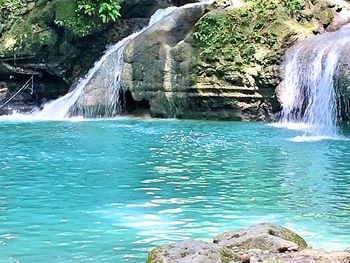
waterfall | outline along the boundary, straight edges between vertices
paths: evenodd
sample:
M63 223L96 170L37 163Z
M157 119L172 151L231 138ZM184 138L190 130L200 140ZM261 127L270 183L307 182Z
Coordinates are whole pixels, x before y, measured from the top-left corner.
M42 119L61 119L74 116L93 117L111 117L120 114L123 110L122 89L120 84L123 65L123 55L124 49L128 43L150 27L161 23L161 20L174 11L179 8L189 8L198 5L210 4L214 0L205 0L197 3L189 4L179 7L172 7L158 10L151 18L148 26L140 31L129 36L109 48L101 58L81 81L77 84L75 88L66 95L44 105L42 110L31 113L32 117ZM97 97L104 102L92 107L86 107L90 100ZM100 93L95 89L98 84ZM87 96L87 92L93 93Z
M332 138L336 137L338 133L337 120L340 113L340 107L337 106L338 96L335 85L334 79L338 72L342 57L341 52L343 47L350 44L350 27L345 27L335 32L330 32L311 37L301 42L287 52L283 69L283 81L278 91L278 96L282 106L281 117L280 124L290 126L301 128L305 131L305 136Z
M70 117L73 112L82 113L84 109L79 108L80 100L84 93L84 89L86 86L95 75L98 72L105 62L112 54L117 53L116 58L117 63L114 68L115 72L115 76L112 83L109 81L108 93L112 97L108 98L106 105L107 109L105 110L106 114L110 113L114 113L117 109L117 105L119 101L119 77L122 65L122 55L125 45L132 39L138 35L138 33L134 33L116 44L107 50L106 52L102 57L79 83L73 90L64 96L59 98L56 100L45 104L42 110L31 114L36 117L44 119L61 119L66 117Z

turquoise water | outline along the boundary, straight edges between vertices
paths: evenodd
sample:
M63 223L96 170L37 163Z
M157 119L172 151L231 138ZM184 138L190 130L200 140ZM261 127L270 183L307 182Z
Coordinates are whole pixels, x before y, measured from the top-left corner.
M156 245L188 238L199 238L207 240L220 232L266 221L277 223L297 231L313 246L328 248L344 248L350 246L350 141L336 140L298 143L288 140L301 132L275 128L264 124L250 123L123 119L111 121L55 122L0 122L0 262L144 262L148 250Z

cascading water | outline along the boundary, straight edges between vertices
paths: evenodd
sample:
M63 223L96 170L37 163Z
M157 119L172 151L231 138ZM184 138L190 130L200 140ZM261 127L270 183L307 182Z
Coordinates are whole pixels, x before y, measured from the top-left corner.
M73 116L96 117L111 117L120 114L123 110L123 102L121 96L122 91L120 83L123 64L123 53L126 46L130 41L152 26L162 22L160 21L178 8L189 8L198 5L210 4L214 0L205 0L197 3L189 4L179 7L170 7L166 9L160 9L150 19L149 25L139 32L133 34L125 38L116 44L110 47L102 57L72 91L60 98L52 102L45 104L42 110L34 112L30 116L40 119L61 119ZM103 101L90 107L86 107L90 100L99 97L99 102ZM99 89L94 88L98 85Z
M119 83L118 78L120 74L121 66L122 55L124 48L128 41L135 37L139 33L135 33L122 40L115 45L108 49L106 53L103 56L94 66L85 77L84 79L80 81L76 88L64 96L54 101L45 104L42 110L31 114L36 117L44 119L61 119L66 117L70 117L73 112L80 114L83 112L83 109L79 108L79 104L83 94L85 87L100 69L111 55L116 52L116 61L118 62L113 70L115 70L115 77L112 81L108 81L111 86L107 87L108 91L107 93L111 96L106 98L107 99L105 112L106 114L113 113L117 110L117 105L119 101L118 94L119 96ZM107 84L106 82L103 84Z
M334 79L338 72L341 61L341 53L345 45L350 45L350 27L345 27L335 32L326 33L309 38L301 42L287 52L284 67L284 72L283 81L278 93L282 108L280 124L304 129L306 133L305 136L324 138L332 138L336 137L338 132L337 123L340 107L337 107L337 94Z

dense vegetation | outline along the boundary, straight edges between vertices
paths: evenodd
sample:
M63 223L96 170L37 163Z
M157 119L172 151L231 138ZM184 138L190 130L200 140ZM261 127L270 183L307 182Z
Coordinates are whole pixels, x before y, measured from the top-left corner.
M5 10L7 10L9 14L9 19L14 18L19 12L20 11L23 4L24 3L20 0L0 0L0 11Z
M303 9L303 4L301 0L246 0L247 5L241 8L232 10L228 12L224 11L213 13L204 17L198 24L195 31L194 36L199 47L199 55L201 60L210 63L224 59L225 60L234 62L230 64L231 70L241 70L244 65L249 65L250 63L269 64L272 57L263 55L265 51L279 48L279 44L278 37L281 32L277 29L280 25L281 21L285 21L289 17L299 17L299 11Z
M56 1L58 11L56 15L55 24L66 29L79 36L83 36L91 33L94 29L98 29L102 25L117 20L120 16L121 0L77 0L73 1ZM0 10L4 10L8 13L9 19L16 19L19 15L25 3L20 0L0 0Z
M63 19L56 19L55 23L60 26L65 27L73 33L79 36L83 36L88 34L92 32L92 31L101 27L101 24L105 24L116 20L120 16L121 0L77 0L74 4L74 14L70 14L67 16L63 15Z
M77 13L88 16L97 16L103 21L101 22L107 23L111 21L116 21L116 19L120 16L121 0L78 0L77 3Z

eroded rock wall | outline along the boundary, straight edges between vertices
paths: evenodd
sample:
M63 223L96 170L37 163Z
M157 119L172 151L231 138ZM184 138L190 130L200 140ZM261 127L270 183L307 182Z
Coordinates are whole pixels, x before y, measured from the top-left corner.
M192 97L191 86L191 76L193 52L191 46L183 40L193 28L196 23L204 14L206 7L205 5L197 5L186 9L181 8L175 11L167 17L159 24L154 25L129 43L126 47L124 54L124 59L125 63L122 78L122 86L124 90L129 90L136 101L147 100L150 104L151 115L158 117L184 117L188 114L192 114L195 109L190 108L192 103L196 98Z
M311 35L321 33L328 28L340 26L332 18L343 9L326 1L307 2L299 6L289 6L289 2L282 1L267 6L262 9L257 9L242 1L234 1L217 1L206 9L197 6L187 10L179 10L168 17L166 21L158 28L153 28L145 32L128 45L125 52L125 63L122 85L125 91L130 91L134 100L138 101L145 100L149 102L151 115L157 117L196 118L240 120L271 120L280 107L275 91L281 80L280 66L286 49L294 43Z
M1 109L0 113L5 114L11 108L24 111L29 111L34 107L67 93L75 81L86 74L86 73L102 55L108 45L113 44L147 25L150 15L159 8L167 7L173 4L171 0L158 0L154 1L140 0L124 1L121 9L122 17L116 23L100 24L91 20L91 23L82 23L76 15L76 2L69 0L27 0L18 2L18 6L10 6L3 4L0 9L0 104L5 101L20 88L34 74L34 92L28 89L20 94L6 107Z

